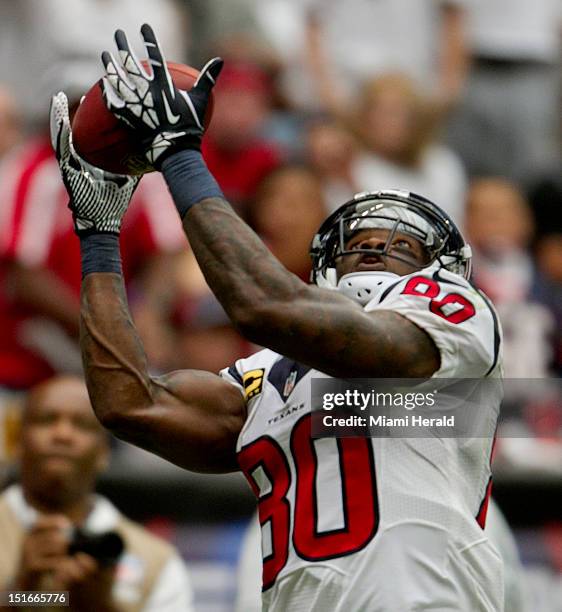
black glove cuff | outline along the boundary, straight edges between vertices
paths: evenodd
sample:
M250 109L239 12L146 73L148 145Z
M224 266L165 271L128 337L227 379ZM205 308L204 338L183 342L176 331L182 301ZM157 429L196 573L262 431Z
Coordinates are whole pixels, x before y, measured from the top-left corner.
M177 209L182 219L190 208L201 201L208 198L225 198L215 179L208 169L200 152L193 150L183 150L167 158L162 166L162 170Z
M91 273L104 272L122 274L122 272L119 243L119 235L107 233L93 233L86 235L80 235L80 244L82 267L82 279Z

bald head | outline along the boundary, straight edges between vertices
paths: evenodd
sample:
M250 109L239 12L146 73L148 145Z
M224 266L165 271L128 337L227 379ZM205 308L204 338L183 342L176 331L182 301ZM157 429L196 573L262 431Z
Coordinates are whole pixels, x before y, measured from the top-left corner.
M25 404L22 424L21 449L22 484L27 493L35 497L46 498L59 505L90 494L93 490L97 476L107 463L108 449L106 434L94 415L84 382L80 378L65 376L52 378L31 390Z
M85 413L91 412L95 421L95 416L91 407L87 389L83 380L76 376L63 375L56 376L32 388L27 396L24 407L25 408L24 419L29 411L40 410L45 406L54 403L75 405Z

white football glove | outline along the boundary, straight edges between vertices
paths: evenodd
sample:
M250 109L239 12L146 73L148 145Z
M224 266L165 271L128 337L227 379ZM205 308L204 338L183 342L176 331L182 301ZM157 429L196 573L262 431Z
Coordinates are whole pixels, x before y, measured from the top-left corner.
M67 96L60 91L51 101L50 120L51 141L57 157L63 181L70 196L69 207L73 215L75 233L80 236L95 233L106 233L119 234L123 217L141 177L113 174L102 170L88 163L78 156L72 145L72 134L70 125Z

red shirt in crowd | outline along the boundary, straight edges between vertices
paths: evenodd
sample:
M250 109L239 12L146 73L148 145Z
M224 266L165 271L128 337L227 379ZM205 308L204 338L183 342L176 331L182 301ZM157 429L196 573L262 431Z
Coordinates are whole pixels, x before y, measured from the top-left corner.
M221 150L213 141L210 133L203 142L202 150L207 166L217 181L227 200L243 215L245 203L253 197L261 180L281 163L281 154L275 146L267 142L256 140L239 149L232 151Z
M37 314L13 300L6 285L6 269L10 262L16 262L28 268L43 268L52 272L79 297L81 279L79 242L73 231L71 214L67 207L68 196L61 180L59 168L49 141L42 138L28 143L3 160L0 169L0 328L0 386L15 389L27 388L52 375L52 368L40 355L25 346L25 327ZM121 232L121 248L125 280L131 279L155 253L174 251L184 247L186 243L178 216L161 175L154 173L144 176L134 195Z

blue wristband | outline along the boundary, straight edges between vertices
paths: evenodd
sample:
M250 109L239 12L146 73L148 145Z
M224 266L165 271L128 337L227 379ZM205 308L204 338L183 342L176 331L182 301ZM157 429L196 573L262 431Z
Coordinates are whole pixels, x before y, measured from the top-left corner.
M201 201L208 198L225 198L217 182L208 169L200 152L195 150L183 150L170 156L163 161L161 169L177 209L182 219L191 207Z
M82 278L91 273L102 272L106 272L122 274L119 241L119 236L115 234L99 233L95 233L90 235L80 236L80 244L82 267Z

